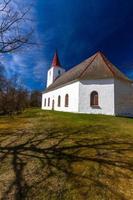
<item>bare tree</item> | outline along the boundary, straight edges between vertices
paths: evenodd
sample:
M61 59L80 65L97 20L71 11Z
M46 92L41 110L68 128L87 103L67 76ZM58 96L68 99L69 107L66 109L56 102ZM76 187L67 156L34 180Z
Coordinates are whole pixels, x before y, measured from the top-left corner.
M28 23L30 19L29 18L30 7L23 9L24 10L16 8L13 5L13 0L2 0L2 2L0 4L0 53L6 53L14 51L17 49L18 49L26 44L34 44L31 41L33 30L29 23Z
M0 93L0 115L3 114L11 115L16 114L20 114L25 108L29 107L30 100L29 95L29 93L26 89L21 86L19 86L15 87L13 81L11 80L3 79L3 84L0 88L1 88Z
M33 40L33 29L32 27L33 23L31 23L30 15L31 7L28 3L24 6L22 7L23 2L21 1L20 5L16 3L16 0L0 0L0 54L5 54L20 49L26 45L36 44ZM7 78L4 73L4 67L0 62L0 114L17 114L21 113L24 109L30 105L30 95L28 91L23 87L19 84L19 85L13 80L17 80L12 77L11 80L7 79ZM29 6L26 5L28 4Z
M31 92L30 99L30 106L33 107L41 107L41 96L42 96L40 91L36 90L35 90Z

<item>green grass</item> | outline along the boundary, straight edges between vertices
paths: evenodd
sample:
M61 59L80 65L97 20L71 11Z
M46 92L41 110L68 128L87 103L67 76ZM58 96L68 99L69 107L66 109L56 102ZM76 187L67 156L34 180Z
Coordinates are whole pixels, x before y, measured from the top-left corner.
M49 111L42 111L39 109L28 109L21 115L13 117L0 117L0 199L14 199L55 200L133 200L133 119L107 116L101 115L93 115L77 114Z

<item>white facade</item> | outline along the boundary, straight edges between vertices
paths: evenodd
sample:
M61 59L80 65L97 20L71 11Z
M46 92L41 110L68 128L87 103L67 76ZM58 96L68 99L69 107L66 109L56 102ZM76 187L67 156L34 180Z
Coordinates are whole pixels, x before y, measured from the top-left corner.
M70 84L47 93L44 93L42 96L42 109L51 110L53 109L59 111L74 112L78 112L79 100L79 82L74 82ZM69 103L68 107L65 107L65 95L68 94L69 96ZM62 97L61 98L60 108L58 105L58 96ZM50 97L50 104L48 107L48 100ZM45 98L46 100L46 107L45 104ZM54 101L54 106L53 104Z
M129 116L133 116L133 86L130 82L126 82L121 80L116 80L115 78L115 113L116 115Z
M114 99L114 79L101 79L97 80L86 80L80 81L79 90L79 112L82 113L102 114L113 115L115 114ZM99 107L97 108L91 106L90 99L91 93L95 90L98 94Z
M102 114L115 115L114 98L114 80L112 79L104 79L102 80L87 80L74 82L52 91L47 93L44 93L42 99L42 109L50 110L53 109L58 111L75 112L83 113ZM97 91L98 93L99 102L99 106L100 107L96 108L91 107L90 102L90 96L93 91ZM69 96L69 103L68 107L65 107L65 95L68 94ZM59 108L58 104L58 96L62 97L61 98L61 104ZM50 97L50 106L48 106L48 100ZM54 102L54 109L53 106L53 100Z
M73 82L63 86L59 88L49 92L42 95L42 109L48 110L52 110L53 109L57 111L73 112L80 113L97 114L116 115L129 116L133 116L133 87L131 83L118 80L114 79L101 79L97 80L85 80ZM98 93L98 97L99 105L98 107L92 107L90 101L91 92L95 91ZM68 107L65 107L65 95L68 94L69 96L69 102ZM62 97L61 98L61 102L59 107L58 105L58 96ZM50 97L50 104L48 107L48 100Z
M62 75L65 71L66 70L62 68L59 66L60 67L55 66L57 67L52 67L48 70L47 77L47 87L53 83L56 79L58 77Z
M65 70L60 66L58 55L56 52L52 64L52 66L48 72L47 81L47 87L46 91L42 94L42 109L51 110L70 112L82 113L95 114L116 115L127 116L133 116L133 82L129 79L118 69L112 64L108 60L101 52L98 52L92 56L70 70L64 74Z

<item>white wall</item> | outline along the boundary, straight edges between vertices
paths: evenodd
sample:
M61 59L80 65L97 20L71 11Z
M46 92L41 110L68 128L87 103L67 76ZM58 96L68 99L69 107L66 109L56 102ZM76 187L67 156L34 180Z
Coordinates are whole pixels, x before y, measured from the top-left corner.
M115 113L116 115L133 116L133 87L131 83L119 80L115 80Z
M79 97L79 112L84 113L101 114L114 115L114 79L100 79L98 80L86 80L80 81L79 90L80 88ZM97 91L99 96L99 108L92 108L90 105L90 96L92 91Z
M65 71L66 70L60 67L52 67L48 70L47 77L47 87L53 83L57 77L61 76ZM58 72L60 71L60 76Z
M114 107L114 79L104 79L100 80L85 80L72 83L69 85L64 86L53 91L46 93L43 94L42 99L42 109L51 110L52 108L52 101L54 98L55 104L54 110L60 111L73 112L87 113L98 114L104 114L113 115L115 114ZM99 96L99 108L92 108L90 105L90 95L92 91L97 91ZM69 93L69 107L65 107L64 102L65 104L65 95ZM61 107L58 107L58 98L59 94L61 97ZM46 107L44 107L44 99L47 98ZM48 108L48 98L50 98L50 105Z
M55 107L54 109L58 111L74 112L87 113L97 114L118 115L129 116L133 116L133 85L130 83L118 80L110 79L101 79L99 80L84 80L71 83L70 85L66 85L61 88L59 88L54 91L49 92L42 95L42 109L51 110L52 108L52 100L56 101L55 102ZM92 108L90 105L90 95L92 91L97 91L99 96L99 108ZM68 94L69 96L69 106L65 108L65 95ZM61 107L58 107L58 98L59 94L61 97ZM44 100L46 97L47 101L46 107L44 107ZM48 98L50 98L50 107L48 107Z
M78 112L79 96L79 82L74 82L69 85L64 86L61 88L59 88L53 91L46 93L45 92L42 96L42 109L51 110L52 108L52 100L56 101L55 102L55 106L54 110L60 111L73 112ZM69 96L69 106L67 107L65 107L65 95L68 94ZM58 98L59 94L61 97L61 107L58 107ZM45 105L47 105L45 108L44 105L44 101L45 97L47 100L47 104ZM48 102L48 98L50 98L50 107L48 107Z

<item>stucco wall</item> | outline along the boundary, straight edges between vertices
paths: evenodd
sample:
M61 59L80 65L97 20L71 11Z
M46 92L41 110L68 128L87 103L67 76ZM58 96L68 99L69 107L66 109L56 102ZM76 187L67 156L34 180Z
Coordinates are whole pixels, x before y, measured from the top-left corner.
M53 91L46 93L45 92L42 96L42 109L51 110L52 108L52 102L54 99L55 103L54 110L60 111L73 112L78 112L79 96L79 82L75 82L68 85L64 86L61 88L59 88ZM67 107L65 107L65 95L68 94L69 96L69 106ZM58 98L59 94L61 97L61 105L62 106L58 107ZM45 108L44 105L44 101L45 97L47 100L46 105L47 105ZM48 107L48 102L48 98L50 98L50 107Z
M63 68L59 67L52 67L48 70L47 77L47 87L54 82L54 81L59 75L58 71L60 71L60 75L64 73L65 71Z
M133 87L131 83L119 80L115 80L115 113L116 115L133 116Z
M52 108L52 100L56 101L55 102L54 106L54 110L60 111L73 112L88 113L97 114L118 115L129 116L133 116L133 85L130 83L118 80L110 79L104 79L100 80L85 80L78 82L74 82L69 85L66 85L61 88L59 88L54 91L49 92L42 95L42 109L51 110ZM90 95L92 91L97 91L99 96L99 108L92 108L90 105ZM69 96L69 106L65 108L65 95L68 94ZM58 98L59 94L61 97L61 105L62 106L58 107ZM45 97L47 101L46 103L46 107L44 107L44 101ZM48 98L50 98L50 105L48 108Z
M80 90L79 95L79 112L84 113L101 114L114 115L114 79L102 79L100 80L86 80L80 81L79 90ZM92 91L97 91L99 96L99 108L92 108L90 105L90 96Z

